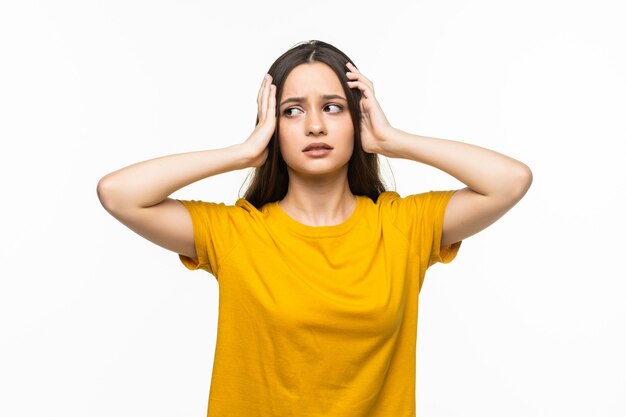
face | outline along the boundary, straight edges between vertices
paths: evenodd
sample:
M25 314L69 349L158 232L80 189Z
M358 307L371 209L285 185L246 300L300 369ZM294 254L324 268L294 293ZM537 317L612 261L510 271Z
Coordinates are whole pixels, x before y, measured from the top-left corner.
M353 151L354 143L354 129L350 114L346 97L338 77L328 65L318 62L299 65L290 72L285 81L280 99L279 115L280 119L278 137L280 150L289 171L289 175L298 174L309 176L334 173L347 175L347 165ZM303 151L309 144L322 142L328 145L332 150Z

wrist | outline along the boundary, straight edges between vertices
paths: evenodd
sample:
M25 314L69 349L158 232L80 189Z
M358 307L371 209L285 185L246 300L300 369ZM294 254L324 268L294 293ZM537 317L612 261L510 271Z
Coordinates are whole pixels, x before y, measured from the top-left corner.
M379 148L378 153L390 158L401 158L397 151L397 143L400 137L403 132L399 129L390 126L380 135Z
M236 163L238 169L245 169L250 168L254 166L255 157L254 157L244 142L240 144L235 144L228 147L232 152L235 157Z

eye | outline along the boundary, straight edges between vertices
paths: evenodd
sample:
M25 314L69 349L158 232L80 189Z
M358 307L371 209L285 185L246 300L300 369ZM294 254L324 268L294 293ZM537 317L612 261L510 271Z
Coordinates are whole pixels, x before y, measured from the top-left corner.
M290 112L294 110L300 111L300 109L296 107L291 107L284 110L283 113L286 117L293 117L296 115ZM338 113L342 111L343 107L339 105L335 104L329 104L325 106L325 108L329 108L334 107L338 109L334 111L331 111L331 113Z
M289 112L292 110L299 110L295 107L290 107L292 108L288 108L283 111L283 114L288 117L293 117L294 115Z
M340 110L335 111L335 113L336 113L340 112L343 108L342 106L334 104L330 104L326 106L329 107L335 107L339 109Z

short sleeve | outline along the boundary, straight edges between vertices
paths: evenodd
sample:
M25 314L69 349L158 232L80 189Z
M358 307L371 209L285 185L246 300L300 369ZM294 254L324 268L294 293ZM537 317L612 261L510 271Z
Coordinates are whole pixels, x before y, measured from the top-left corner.
M242 209L237 206L228 206L223 203L216 203L193 200L177 200L185 206L189 213L193 224L194 240L197 258L195 259L179 254L180 260L184 266L191 270L203 269L218 278L220 262L226 257L238 242L239 238L237 231L237 220Z
M394 199L396 215L395 222L398 228L406 233L411 245L415 245L422 259L428 259L427 268L438 262L446 264L451 262L456 256L460 248L462 241L442 246L441 241L443 230L444 215L448 202L457 190L431 191L419 194L409 195L403 198Z

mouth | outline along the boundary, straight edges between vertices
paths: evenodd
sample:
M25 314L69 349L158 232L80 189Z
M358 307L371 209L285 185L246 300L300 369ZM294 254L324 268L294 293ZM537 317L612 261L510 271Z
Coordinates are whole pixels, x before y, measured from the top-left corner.
M303 149L303 152L313 151L320 150L331 150L334 148L333 147L323 142L315 142L317 143L312 143L307 146Z

